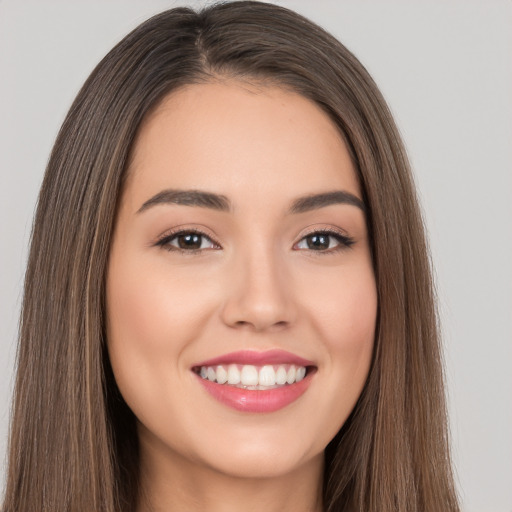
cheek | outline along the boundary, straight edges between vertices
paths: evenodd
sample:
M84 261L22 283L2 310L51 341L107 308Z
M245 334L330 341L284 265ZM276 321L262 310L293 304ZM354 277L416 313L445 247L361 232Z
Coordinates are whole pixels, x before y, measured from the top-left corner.
M330 316L325 323L330 332L326 336L333 350L333 354L352 355L355 364L360 356L369 360L373 348L377 311L377 295L373 278L363 283L359 281L352 286L333 294L326 313Z
M201 319L209 308L212 296L204 286L205 281L189 272L170 271L164 263L150 261L146 264L135 261L112 266L107 285L108 316L112 333L112 343L121 336L115 331L123 331L124 335L138 344L144 353L159 346L177 349L181 340L185 341L193 335L192 329L201 327Z
M372 267L368 264L363 266L352 266L345 272L332 273L329 279L316 275L316 287L309 287L316 292L308 294L308 308L313 323L313 327L325 349L326 357L325 365L319 371L323 373L322 382L323 392L317 404L318 410L329 411L328 416L324 418L324 424L329 431L332 438L348 417L360 396L367 378L372 358L377 314L377 294Z
M373 351L377 311L377 296L373 274L363 279L355 277L344 282L346 287L333 293L326 309L325 330L325 339L330 351L333 365L339 379L343 380L343 387L350 390L350 394L355 393L357 399L362 389L368 373Z
M199 282L190 282L196 278L176 271L172 272L157 263L148 265L138 261L123 261L120 257L110 268L107 284L107 314L108 322L107 335L109 356L118 386L125 399L136 414L148 397L157 397L175 387L184 369L179 365L181 353L197 338L206 324L213 307L213 293L198 293Z
M312 276L310 282L306 283L302 295L307 298L307 308L310 312L316 329L320 332L322 340L328 345L329 351L334 358L339 351L353 352L355 356L361 351L366 353L368 346L373 347L377 312L377 294L375 280L372 267L369 261L359 265L354 265L340 271Z

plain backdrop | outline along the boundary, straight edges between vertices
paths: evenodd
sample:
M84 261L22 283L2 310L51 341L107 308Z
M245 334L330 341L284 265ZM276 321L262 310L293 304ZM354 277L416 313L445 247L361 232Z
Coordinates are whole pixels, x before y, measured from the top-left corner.
M328 29L353 51L372 74L390 104L404 138L412 162L428 228L436 273L444 338L453 452L464 512L512 512L512 144L512 1L456 0L418 1L340 1L282 0L279 4L295 9ZM62 1L0 0L0 473L4 480L6 443L22 285L33 212L47 159L58 129L77 91L99 59L126 33L152 14L177 5L201 6L203 2L150 0Z

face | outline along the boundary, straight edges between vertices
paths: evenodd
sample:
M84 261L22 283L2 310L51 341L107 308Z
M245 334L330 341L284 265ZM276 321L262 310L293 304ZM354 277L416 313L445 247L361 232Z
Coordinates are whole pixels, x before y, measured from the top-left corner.
M184 463L230 475L253 477L284 475L309 464L321 465L323 450L350 414L364 386L372 356L377 306L376 291L360 189L349 154L334 124L317 105L294 93L277 88L251 86L235 82L191 85L173 92L145 122L137 140L116 223L107 279L108 349L116 381L124 398L137 417L142 456L169 464Z

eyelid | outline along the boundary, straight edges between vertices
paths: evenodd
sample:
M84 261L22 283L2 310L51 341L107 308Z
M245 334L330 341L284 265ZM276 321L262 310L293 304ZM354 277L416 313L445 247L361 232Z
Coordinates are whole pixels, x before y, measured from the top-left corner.
M204 237L211 241L216 246L214 250L223 248L212 234L207 229L202 227L181 225L168 230L159 236L152 245L161 247L165 249L185 252L190 253L198 252L206 250L212 250L214 249L190 249L186 250L175 247L168 244L172 239L181 234L196 234ZM172 247L172 249L168 248Z
M331 249L320 251L309 251L321 254L327 254L342 249L348 249L356 242L354 238L349 235L346 231L331 225L327 226L320 226L316 225L308 227L306 231L301 233L297 238L299 239L293 245L294 248L303 240L309 236L316 234L326 234L335 237L339 242L339 246Z
M312 234L319 233L330 233L339 235L343 237L350 238L349 234L344 230L340 228L331 225L319 224L314 224L316 225L311 225L305 228L303 232L299 233L298 238L302 239L303 238Z
M194 226L180 225L166 231L157 238L151 245L178 251L190 253L199 252L207 250L214 250L222 249L221 245L217 240L215 236L211 234L210 230L202 226ZM325 253L330 253L340 249L349 249L356 241L343 229L329 225L315 225L308 228L297 236L297 240L293 245L293 249L306 237L316 234L326 234L335 237L340 245L332 249L315 251L311 250L310 252ZM167 244L174 238L181 234L196 234L204 237L211 241L215 248L201 249L183 249ZM304 249L294 249L297 250L306 250Z

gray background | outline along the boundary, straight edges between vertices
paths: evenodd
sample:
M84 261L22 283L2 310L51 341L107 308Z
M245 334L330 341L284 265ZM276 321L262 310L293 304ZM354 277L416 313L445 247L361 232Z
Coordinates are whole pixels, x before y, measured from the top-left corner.
M512 512L512 256L511 217L512 111L512 3L508 1L323 1L291 0L278 2L301 12L331 31L357 55L373 75L390 104L406 142L416 176L430 237L437 279L444 336L453 451L464 512ZM0 462L4 459L13 376L17 322L31 220L42 175L57 130L78 89L96 63L125 34L150 15L174 5L201 5L199 1L116 0L88 2L0 0L0 436ZM0 465L0 477L3 482L6 465Z

